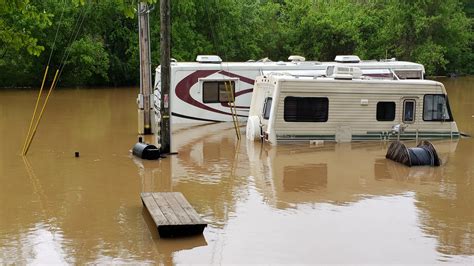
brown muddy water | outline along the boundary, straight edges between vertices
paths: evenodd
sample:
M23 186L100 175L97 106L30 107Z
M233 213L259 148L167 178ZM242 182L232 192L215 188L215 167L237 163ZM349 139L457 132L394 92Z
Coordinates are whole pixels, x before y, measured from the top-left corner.
M21 90L0 90L0 264L16 264L151 263L205 263L433 263L442 262L474 264L474 139L434 141L445 164L438 168L408 168L384 159L388 142L367 142L313 146L302 144L273 147L236 140L232 125L227 123L182 127L174 131L173 150L180 153L162 161L143 161L130 156L129 151L137 139L136 88L126 89L67 89L54 92L28 156L24 158L19 155L29 123L37 92ZM180 191L209 224L202 236L179 239L160 239L140 201L139 193L151 191ZM441 80L447 87L453 113L461 131L474 133L474 77ZM75 150L80 152L80 158L73 157Z

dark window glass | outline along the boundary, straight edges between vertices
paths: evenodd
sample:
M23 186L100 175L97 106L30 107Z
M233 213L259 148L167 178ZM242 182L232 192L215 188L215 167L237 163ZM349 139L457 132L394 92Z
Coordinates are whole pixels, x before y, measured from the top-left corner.
M397 75L399 79L422 79L422 72L417 70L398 70L393 72Z
M377 104L376 117L377 121L394 121L395 117L395 112L396 106L395 102L378 102Z
M204 82L203 85L203 102L206 103L215 103L219 102L218 87L218 82Z
M403 121L406 122L414 122L415 118L415 101L411 100L405 100L404 104Z
M271 97L267 97L265 100L264 106L263 109L263 119L268 120L270 116L271 107L272 103L272 99Z
M233 102L234 88L233 82L220 82L219 85L219 101L222 102ZM229 90L232 94L232 95L229 94Z
M287 122L326 122L328 119L328 98L322 97L286 97L284 101L284 120Z
M424 95L423 114L423 121L453 121L451 113L449 108L449 104L444 94L438 95Z
M235 95L235 81L204 81L202 87L203 85L203 103L217 103L226 102L232 101L232 99ZM232 95L229 95L226 86L230 87Z

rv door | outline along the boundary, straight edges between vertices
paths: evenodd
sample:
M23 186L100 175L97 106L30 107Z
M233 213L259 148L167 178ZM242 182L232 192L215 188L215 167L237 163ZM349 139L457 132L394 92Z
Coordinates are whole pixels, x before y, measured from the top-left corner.
M403 113L402 118L404 123L413 123L415 122L416 106L416 100L414 99L405 99L403 103Z
M417 97L402 97L400 102L401 110L401 122L405 124L412 124L416 122L416 114L417 110L416 105L417 101Z

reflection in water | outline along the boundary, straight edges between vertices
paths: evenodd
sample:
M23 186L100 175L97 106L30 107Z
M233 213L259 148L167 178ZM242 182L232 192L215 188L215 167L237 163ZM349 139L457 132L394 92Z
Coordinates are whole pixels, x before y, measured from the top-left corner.
M290 166L284 167L283 180L283 188L284 192L312 191L313 191L319 188L323 188L327 186L327 164L307 164L309 165L294 166Z
M440 244L437 249L439 253L450 255L474 255L474 212L472 207L474 200L474 170L473 166L474 150L471 139L471 145L459 145L456 151L456 155L444 169L445 173L440 178L440 182L434 193L421 193L417 195L417 206L421 212L423 227L428 234L437 236L439 240Z
M74 264L97 263L291 263L433 263L440 261L472 263L474 256L474 216L472 211L474 166L472 162L474 147L473 139L434 141L444 162L439 168L422 167L410 168L384 159L388 142L370 142L314 145L287 144L274 147L236 140L232 124L180 125L174 129L172 148L179 153L159 161L148 161L135 158L128 153L136 140L136 90L105 89L101 90L59 90L51 101L27 160L17 156L23 143L36 93L32 91L0 91L0 219L0 264L17 263L69 263ZM180 191L209 224L202 236L177 240L159 239L150 217L143 209L139 194L145 191ZM467 132L473 131L473 90L464 93L473 80L468 78L469 83L447 83L451 106L460 129ZM74 159L74 151L80 151L82 157ZM146 141L154 142L148 135Z
M327 202L345 206L369 198L380 200L380 196L396 197L410 195L429 195L435 192L438 184L446 174L447 166L451 164L458 145L458 140L435 141L434 143L445 165L437 168L425 167L416 167L410 168L385 159L384 157L388 143L362 143L326 144L322 146L292 145L283 145L275 147L246 142L246 151L240 151L248 154L248 162L240 159L239 164L248 163L252 180L266 202L280 209L292 208L301 209L305 204L323 203ZM222 184L228 181L222 179L222 168L214 169L212 163L203 161L210 149L221 157L209 156L210 160L226 159L218 165L228 165L237 155L225 155L223 147L232 147L226 134L215 140L215 131L225 132L225 124L201 126L197 132L195 128L180 131L177 135L179 155L174 172L181 178L172 178L179 182L173 187L181 187L180 183L195 179L200 180L199 184L192 185L201 187L221 182L221 188L232 190L229 192L221 191L222 195L231 197L222 200L226 202L242 201L242 194L237 198L232 197L235 193L236 184L229 186ZM206 202L204 197L200 198L207 205L212 205L214 196ZM214 211L219 213L221 209L229 209L214 205ZM215 214L210 220L220 220L221 214ZM224 221L235 218L224 215ZM236 207L230 206L230 211L235 213ZM414 190L418 194L405 194ZM179 136L194 136L189 139ZM231 124L226 127L231 131ZM234 179L238 179L238 171ZM415 200L413 204L418 204Z
M235 131L231 123L216 123L202 126L195 126L188 130L177 130L174 135L173 142L178 152L176 160L172 161L174 190L182 192L191 203L196 203L196 210L203 215L205 220L213 220L218 228L223 228L230 215L234 215L236 202L245 198L246 187L248 183L246 162L240 160L242 144L235 140Z
M74 263L74 259L66 255L69 253L64 249L64 239L62 233L57 231L50 231L49 225L41 224L36 224L27 231L21 234L16 238L4 239L9 244L1 247L0 248L0 253L2 256L0 260L1 264L26 264L59 264ZM23 260L19 260L19 258L23 258Z
M439 180L445 168L416 167L410 168L385 159L384 155L389 143L344 143L336 144L330 143L317 147L308 146L304 144L282 145L274 147L266 145L255 148L253 144L248 144L249 159L251 163L251 172L253 176L260 180L257 185L263 192L264 196L269 198L269 202L275 202L278 208L284 208L289 206L293 203L316 202L330 202L336 204L345 204L359 200L363 198L381 195L393 195L416 189L428 189L430 182ZM445 162L456 149L457 141L439 141L435 144L441 157ZM418 184L427 184L427 186L420 188Z
M134 156L130 155L131 160L135 163L139 170L139 174L141 178L141 192L167 192L172 191L171 178L171 165L170 163L172 159L155 161L144 160Z

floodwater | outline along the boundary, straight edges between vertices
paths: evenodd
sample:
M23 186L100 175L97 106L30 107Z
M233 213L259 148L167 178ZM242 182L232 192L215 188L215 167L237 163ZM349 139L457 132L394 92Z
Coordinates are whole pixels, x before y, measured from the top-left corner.
M179 154L159 161L144 161L131 157L129 151L137 139L136 89L62 89L54 92L27 157L19 156L34 105L37 92L30 90L0 90L0 264L154 263L172 264L181 263L432 263L444 262L474 264L474 138L434 142L443 160L443 165L437 168L421 167L409 168L384 159L388 142L366 142L312 146L304 144L273 147L244 141L237 142L232 124L227 123L182 127L174 130L173 149ZM152 191L180 191L209 224L202 236L176 239L160 239L147 213L142 206L139 193ZM441 80L447 87L454 116L461 131L474 134L474 77ZM80 152L80 158L73 157L76 151ZM154 141L148 135L146 141Z

